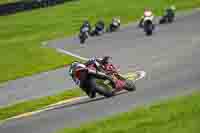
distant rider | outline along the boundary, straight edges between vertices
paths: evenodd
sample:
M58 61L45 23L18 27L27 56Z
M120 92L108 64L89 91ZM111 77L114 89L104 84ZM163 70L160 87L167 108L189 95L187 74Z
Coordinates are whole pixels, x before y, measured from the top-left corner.
M153 12L149 9L145 9L144 13L140 21L139 26L139 27L143 27L144 26L144 22L146 18L150 19L153 23L154 17Z
M90 33L91 31L91 26L88 20L85 20L80 28L80 33L85 32L86 32Z
M121 23L121 20L118 18L114 18L113 17L112 22L110 26L116 27L120 27Z
M112 23L116 23L114 22L118 23L119 27L121 25L121 21L120 18L116 18L118 17L112 19Z
M165 16L170 16L174 17L175 15L175 13L176 7L173 5L169 7L165 10Z
M104 31L105 25L104 21L103 20L99 20L96 24L95 27L97 31Z

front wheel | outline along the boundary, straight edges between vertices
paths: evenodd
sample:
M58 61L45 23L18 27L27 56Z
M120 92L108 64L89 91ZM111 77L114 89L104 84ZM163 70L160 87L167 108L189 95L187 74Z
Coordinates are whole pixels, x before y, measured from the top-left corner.
M80 39L80 43L83 44L85 43L85 39L81 38L83 39Z
M88 38L87 34L85 33L80 33L79 37L81 45L82 44L84 44L86 39Z
M131 80L126 80L125 88L124 89L128 91L135 91L136 89L135 83Z
M146 33L147 37L148 36L152 35L152 30L148 30Z
M145 31L147 36L153 35L152 34L154 28L154 26L152 22L153 21L148 20L144 22L144 31Z
M95 91L99 94L104 96L108 98L114 96L114 93L112 91L105 89L101 87L97 87Z

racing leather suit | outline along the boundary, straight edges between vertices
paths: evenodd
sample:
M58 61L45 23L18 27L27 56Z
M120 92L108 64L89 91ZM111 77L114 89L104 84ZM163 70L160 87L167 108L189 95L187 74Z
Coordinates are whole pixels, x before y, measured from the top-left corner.
M96 85L96 79L98 79L109 80L113 87L114 89L115 87L115 83L110 76L108 76L105 74L94 69L86 67L87 68L82 68L76 67L78 68L74 68L72 73L72 77L75 83L92 98L95 97L96 91L96 87L98 90L98 87L101 87Z

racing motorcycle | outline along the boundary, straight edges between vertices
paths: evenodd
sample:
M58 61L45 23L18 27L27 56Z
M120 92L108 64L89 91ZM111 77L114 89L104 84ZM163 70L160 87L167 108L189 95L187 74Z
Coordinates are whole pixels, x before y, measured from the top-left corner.
M120 74L119 69L116 69L116 67L111 66L110 69L105 71L106 74L110 76L111 76L114 81L115 85L115 88L112 88L112 83L111 85L110 80L104 79L106 80L96 80L96 84L105 90L98 91L100 90L97 90L97 93L106 97L110 97L111 95L113 96L118 92L123 91L121 90L134 91L136 90L135 82L134 82L136 78L140 76L140 73L128 73L124 75ZM92 69L97 69L92 66L89 66L90 68L92 67ZM102 93L99 93L100 92Z
M81 30L81 32L79 34L80 43L83 44L84 44L86 39L88 38L89 34L89 27L83 27Z
M174 11L171 9L167 9L166 12L166 14L160 19L159 24L172 23L174 21L175 15Z

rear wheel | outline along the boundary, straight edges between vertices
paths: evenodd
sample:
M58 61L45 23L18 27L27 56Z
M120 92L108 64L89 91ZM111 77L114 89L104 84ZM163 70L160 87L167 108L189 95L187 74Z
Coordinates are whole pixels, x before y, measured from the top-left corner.
M80 43L83 44L85 43L85 39L81 38L83 39L80 39Z
M113 90L112 86L109 81L107 82L109 83L104 83L108 80L105 81L106 80L97 80L96 82L98 86L97 86L95 91L99 94L105 96L106 97L110 97L114 96Z
M103 88L104 87L97 87L95 91L101 95L102 95L109 98L110 97L114 96L114 93L113 92Z
M146 35L148 36L152 35L152 30L148 30L147 32L146 30Z

